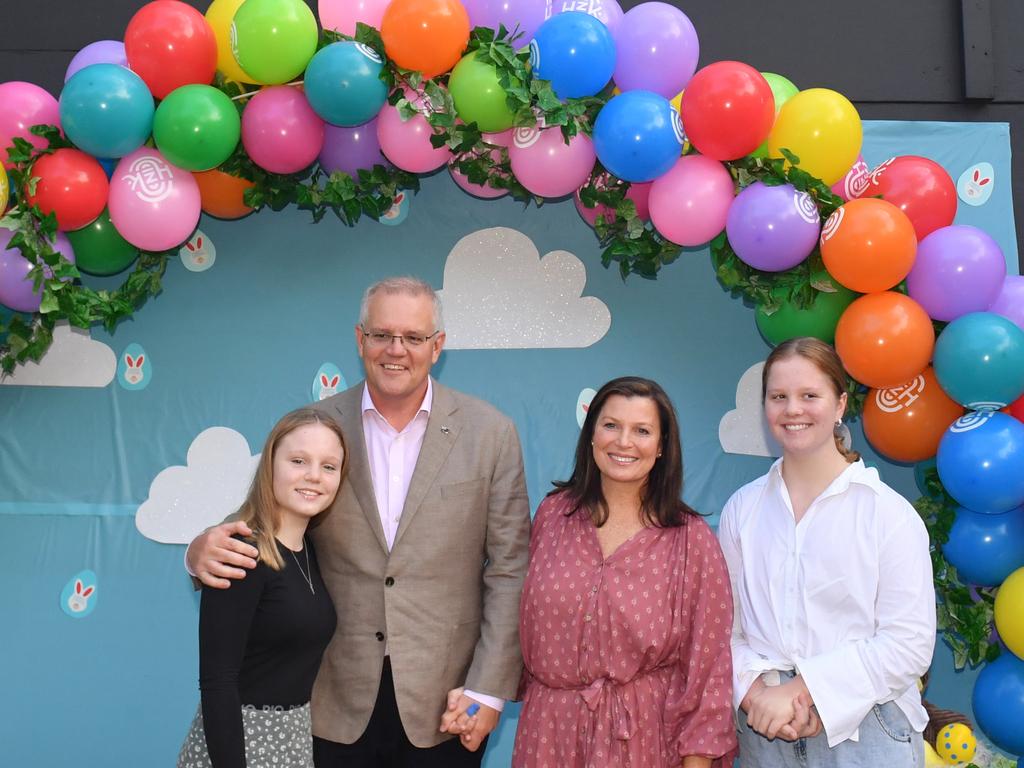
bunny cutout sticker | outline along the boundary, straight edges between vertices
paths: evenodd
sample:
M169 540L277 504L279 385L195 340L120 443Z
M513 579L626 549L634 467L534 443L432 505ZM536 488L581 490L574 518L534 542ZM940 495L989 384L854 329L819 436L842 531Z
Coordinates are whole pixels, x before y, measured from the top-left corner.
M347 388L347 384L343 375L335 364L327 362L320 366L314 378L311 390L311 402L317 402L331 396Z
M118 383L126 390L140 390L148 386L152 376L152 371L148 355L138 343L131 343L123 352L118 362Z
M60 601L61 608L65 614L73 618L83 618L89 615L96 607L97 592L96 587L97 579L95 573L90 570L83 570L70 579L61 594Z
M974 165L965 170L958 179L957 187L958 197L966 204L977 207L985 204L992 196L994 184L994 168L990 163L982 162Z
M179 251L179 258L186 269L192 272L202 272L211 268L216 260L216 248L208 236L200 230L197 229L193 235Z

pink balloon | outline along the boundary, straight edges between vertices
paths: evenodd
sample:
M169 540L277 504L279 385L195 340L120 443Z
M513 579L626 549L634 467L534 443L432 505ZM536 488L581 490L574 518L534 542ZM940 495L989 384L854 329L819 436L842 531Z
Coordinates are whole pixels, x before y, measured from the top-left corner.
M433 129L422 114L416 114L407 121L403 121L397 107L386 103L377 116L377 134L382 153L396 166L411 173L427 173L441 167L451 159L451 151L444 145L438 148L433 147L430 141Z
M646 222L650 220L649 205L649 195L652 182L632 183L625 197L633 201L636 207L638 218ZM599 204L593 208L586 207L580 199L579 190L577 190L574 200L577 211L586 223L592 227L596 224L597 217L603 214L607 215L611 210L608 206Z
M191 173L169 163L157 149L143 147L119 160L111 179L108 208L113 225L128 242L143 250L160 251L175 247L189 238L197 226L201 210L201 202L198 184Z
M597 157L591 139L583 133L578 133L566 144L560 127L540 128L515 128L512 146L509 151L512 171L521 184L533 194L543 197L559 197L573 193L589 178Z
M33 291L33 281L28 276L33 265L23 256L18 248L9 248L8 243L15 231L0 226L0 303L13 310L24 312L37 312L42 300L42 285L38 292ZM50 246L57 252L63 255L66 260L75 263L75 255L69 239L63 232L58 232ZM44 273L48 277L53 275L49 267L44 266Z
M862 155L858 155L857 160L845 175L831 187L831 191L845 201L858 198L864 193L870 183L871 171L864 160Z
M318 0L318 15L323 29L331 29L349 36L354 36L356 31L356 23L361 22L374 28L380 30L384 12L391 0Z
M295 87L279 85L265 88L251 98L242 115L241 134L244 147L253 163L272 173L291 174L304 169L316 160L323 147L325 123L313 110L304 94Z
M467 177L456 169L453 164L449 162L449 172L457 185L471 195L484 199L496 199L509 193L507 189L498 189L489 185L481 185L470 182ZM512 141L512 129L497 133L482 133L482 140L488 143L505 147L509 147ZM500 159L500 150L494 149L489 154L491 160L497 163Z
M663 236L675 243L684 246L697 246L708 242L724 229L729 208L735 196L733 179L722 163L700 155L687 155L679 159L671 170L652 182L649 198L651 221Z
M35 125L60 125L58 101L45 90L31 83L20 81L0 82L0 158L5 169L13 167L7 160L7 151L13 144L13 138L19 137L27 140L37 148L44 148L47 142L41 137L30 134L29 129Z

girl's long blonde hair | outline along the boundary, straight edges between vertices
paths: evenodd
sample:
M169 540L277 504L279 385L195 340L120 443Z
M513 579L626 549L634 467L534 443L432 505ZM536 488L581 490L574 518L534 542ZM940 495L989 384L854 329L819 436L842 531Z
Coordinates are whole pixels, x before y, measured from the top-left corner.
M253 530L252 542L259 552L259 558L274 570L280 570L284 563L275 537L280 525L278 507L273 490L273 473L274 457L281 440L295 429L312 424L321 424L338 436L342 451L342 463L340 469L340 481L344 480L347 468L348 454L343 433L339 425L322 412L313 408L305 407L288 413L279 420L267 437L248 495L238 511L238 518ZM309 528L316 527L330 511L334 498L331 505L310 519Z

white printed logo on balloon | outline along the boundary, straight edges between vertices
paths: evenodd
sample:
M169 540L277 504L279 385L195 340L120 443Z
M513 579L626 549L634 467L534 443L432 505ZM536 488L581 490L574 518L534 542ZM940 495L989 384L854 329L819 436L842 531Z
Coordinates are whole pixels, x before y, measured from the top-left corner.
M982 426L994 416L994 411L975 411L967 414L956 420L949 428L949 432L960 433L967 432Z
M817 224L820 220L820 215L816 206L810 195L805 192L795 190L793 198L794 206L799 216L809 224Z
M926 383L924 375L920 375L908 384L897 387L878 390L876 394L876 403L879 409L888 413L894 413L912 405L924 392Z
M895 161L896 157L893 157L888 159L875 168L870 174L868 184L877 184L887 168Z
M374 62L379 64L383 63L383 61L379 54L372 48L362 43L356 42L355 46L361 53Z
M685 144L686 138L684 127L679 112L674 107L671 109L672 121L672 127L676 138L681 146Z
M861 158L851 169L846 176L844 180L844 190L847 198L851 199L860 197L866 190L871 183L872 175L865 161Z
M122 176L122 179L128 181L132 190L140 200L151 204L161 202L172 194L174 188L173 171L169 165L159 158L149 155L144 155L133 161L129 168L129 174Z
M823 244L829 240L835 233L838 229L846 212L843 207L839 207L826 221L822 229L820 243Z

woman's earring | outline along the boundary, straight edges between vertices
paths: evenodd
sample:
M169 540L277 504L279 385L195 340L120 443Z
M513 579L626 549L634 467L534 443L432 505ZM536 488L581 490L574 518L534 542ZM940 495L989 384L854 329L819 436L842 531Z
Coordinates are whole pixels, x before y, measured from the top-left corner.
M842 418L839 418L835 423L835 427L838 428L842 427L843 423Z

